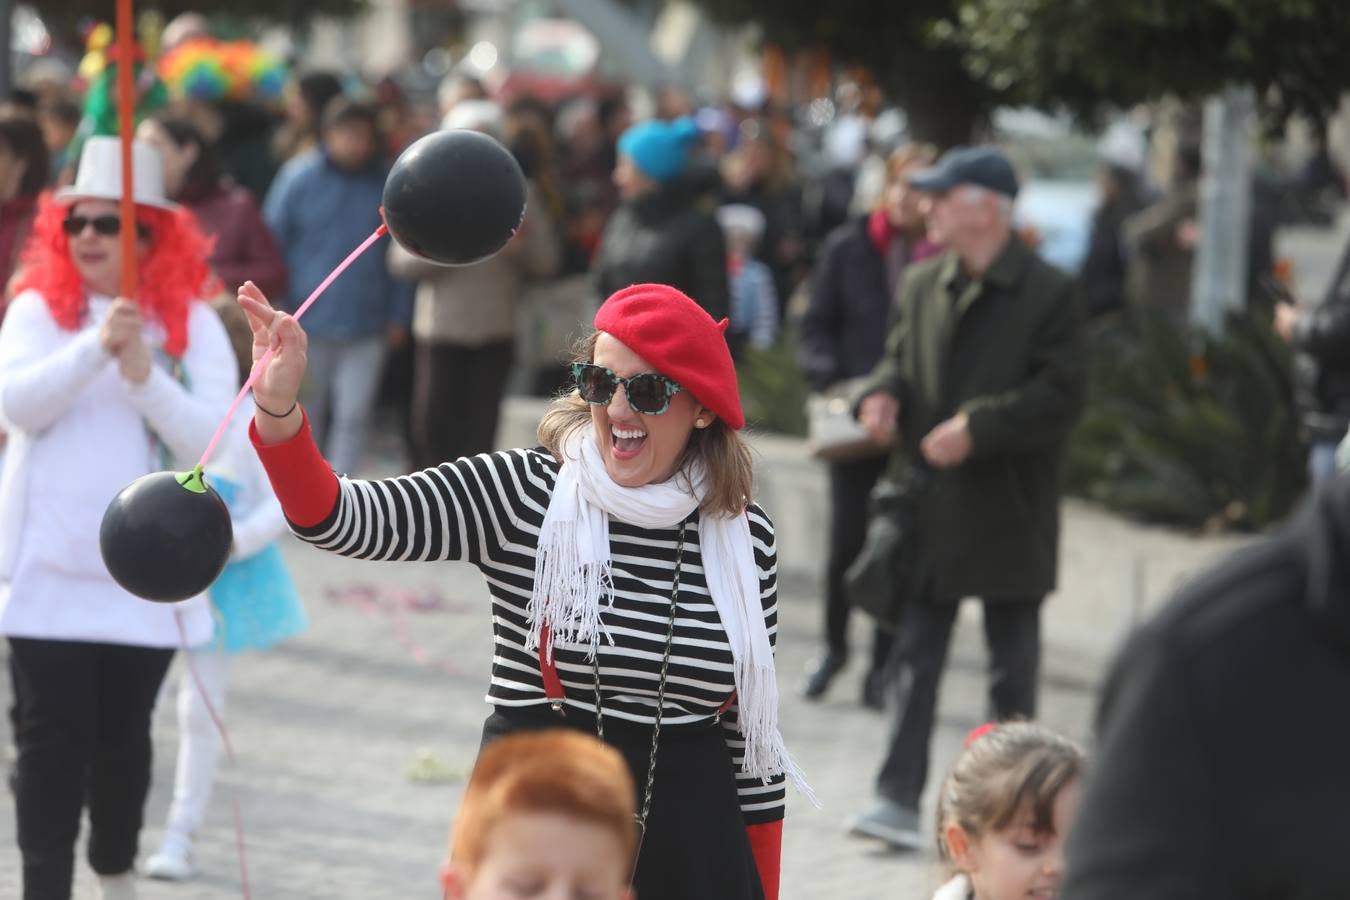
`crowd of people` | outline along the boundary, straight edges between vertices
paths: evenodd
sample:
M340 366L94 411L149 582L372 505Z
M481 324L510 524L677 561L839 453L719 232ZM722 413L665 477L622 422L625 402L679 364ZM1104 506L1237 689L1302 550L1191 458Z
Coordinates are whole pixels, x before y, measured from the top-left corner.
M871 449L827 461L830 490L821 653L794 689L819 702L849 662L850 570L869 551L877 490L899 491L894 616L876 620L859 691L863 704L895 717L871 804L849 820L850 831L907 850L935 843L954 871L936 897L1325 896L1338 860L1313 840L1246 878L1224 862L1225 847L1260 847L1269 830L1229 816L1206 751L1243 742L1240 648L1300 663L1267 682L1328 703L1344 680L1346 489L1333 479L1336 447L1350 425L1350 261L1318 309L1269 303L1276 330L1299 352L1315 479L1327 488L1289 534L1192 589L1121 656L1106 690L1095 757L1036 724L1043 604L1058 576L1060 478L1068 437L1084 405L1092 321L1149 311L1185 327L1196 244L1198 150L1180 147L1165 192L1150 186L1146 147L1104 143L1099 204L1080 273L1047 264L1014 213L1024 180L1001 149L860 139L849 107L824 142L826 165L808 172L789 110L728 101L696 109L677 91L637 122L623 97L577 97L556 108L529 97L497 98L466 73L448 75L428 111L387 81L369 86L342 72L297 73L280 106L179 95L138 123L133 151L139 295L121 297L120 142L83 131L80 105L58 85L19 95L0 112L0 425L7 434L0 490L0 631L8 637L17 761L12 777L26 899L68 898L82 810L90 812L89 856L103 898L130 899L150 770L150 719L176 647L192 648L177 700L181 735L172 808L149 875L186 881L219 756L230 656L300 634L306 615L274 542L286 527L317 549L377 560L467 560L488 577L495 648L482 752L455 827L445 895L488 898L504 882L610 897L776 899L788 782L811 794L778 729L777 556L773 520L755 501L737 366L789 338L814 391L846 397ZM527 215L508 247L477 266L439 268L387 239L353 264L300 326L290 314L380 222L380 197L392 158L433 128L480 130L508 147L528 181ZM208 475L229 505L236 536L230 566L205 595L172 608L144 603L117 587L100 563L97 522L111 494L143 473L191 466L255 361L271 348L243 418ZM935 832L921 817L939 687L959 606L979 597L990 658L988 717L941 782ZM408 476L360 479L383 386L406 421ZM501 402L513 388L551 397L535 448L495 452ZM1267 826L1289 821L1317 790L1312 777L1290 794L1258 783L1249 796ZM1320 758L1333 767L1350 740L1345 716L1306 699L1280 714L1318 713ZM1212 830L1199 842L1153 826L1181 796ZM1258 204L1249 262L1252 286L1269 281L1272 234ZM1229 591L1247 598L1216 618L1202 602ZM1281 705L1271 685L1256 700Z

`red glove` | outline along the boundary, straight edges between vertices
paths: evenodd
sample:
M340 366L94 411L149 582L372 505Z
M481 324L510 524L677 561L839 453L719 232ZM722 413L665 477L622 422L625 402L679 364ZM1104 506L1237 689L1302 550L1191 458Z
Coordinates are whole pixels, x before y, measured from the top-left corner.
M322 456L314 443L307 413L300 430L290 440L270 446L262 444L254 422L249 423L249 437L266 470L275 493L288 520L299 527L311 527L323 521L337 505L339 486L337 477Z
M783 820L747 826L747 835L756 863L764 893L765 900L778 900L780 884L782 834Z

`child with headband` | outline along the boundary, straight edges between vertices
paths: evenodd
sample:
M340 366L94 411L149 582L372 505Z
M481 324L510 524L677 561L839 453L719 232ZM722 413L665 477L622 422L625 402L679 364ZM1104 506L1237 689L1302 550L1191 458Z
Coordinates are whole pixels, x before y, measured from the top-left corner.
M1018 722L976 728L943 784L938 805L939 850L960 872L934 895L934 900L1005 900L1028 897L1050 900L1057 895L1064 868L1064 846L1079 800L1085 757L1077 745L1036 723Z

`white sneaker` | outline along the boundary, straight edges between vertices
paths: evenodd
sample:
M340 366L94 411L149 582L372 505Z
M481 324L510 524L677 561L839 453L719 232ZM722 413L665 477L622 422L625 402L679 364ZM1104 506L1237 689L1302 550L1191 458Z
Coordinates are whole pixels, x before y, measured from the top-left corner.
M95 896L100 900L136 900L136 888L133 872L126 872L116 875L98 875L96 883Z
M180 835L169 833L165 837L158 851L147 860L144 873L151 878L172 881L186 881L194 877L195 871L191 861L191 839Z

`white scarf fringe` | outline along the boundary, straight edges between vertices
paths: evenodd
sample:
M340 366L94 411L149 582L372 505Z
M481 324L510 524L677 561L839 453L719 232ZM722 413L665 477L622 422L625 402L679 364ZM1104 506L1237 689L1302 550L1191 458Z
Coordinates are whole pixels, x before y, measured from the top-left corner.
M586 426L569 437L563 448L563 461L541 529L532 597L527 609L530 627L526 645L552 658L554 640L590 645L593 657L602 636L613 643L601 619L601 610L613 604L612 563L609 544L609 517L643 528L669 528L679 524L698 507L707 489L707 473L697 468L686 483L678 476L662 483L629 488L615 484L607 473L592 429ZM764 617L748 519L743 515L732 518L703 516L699 522L700 548L709 593L722 621L733 654L739 729L746 742L742 770L764 780L785 773L814 804L819 804L791 757L777 724L778 692L772 650ZM539 648L540 625L547 625L551 636L547 647Z

